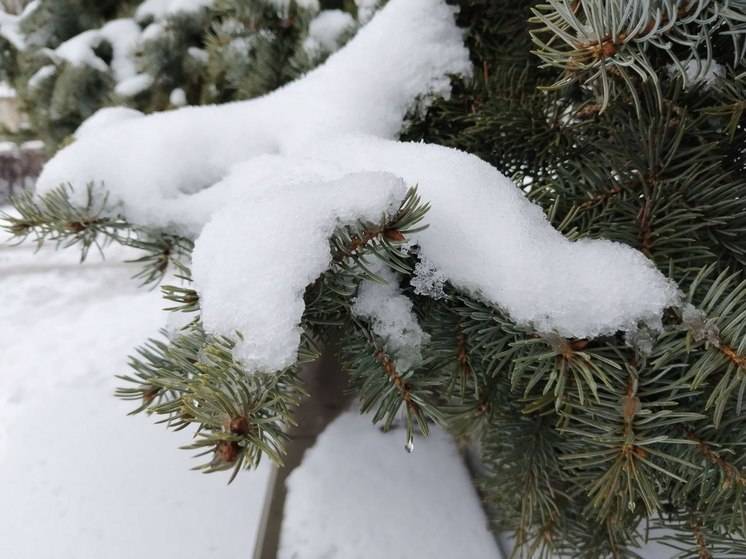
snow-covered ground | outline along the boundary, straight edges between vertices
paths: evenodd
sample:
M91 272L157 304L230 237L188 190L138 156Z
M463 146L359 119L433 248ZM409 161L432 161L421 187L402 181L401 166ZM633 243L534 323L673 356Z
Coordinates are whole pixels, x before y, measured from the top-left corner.
M400 429L384 434L356 410L352 409L338 417L320 436L315 446L308 451L301 466L289 476L285 516L278 559L457 559L499 559L501 555L492 534L488 530L486 518L463 461L450 437L439 429L433 429L429 438L416 440L413 454L404 450L405 435Z
M50 247L35 255L31 244L13 247L0 243L0 497L0 556L4 559L129 559L136 557L199 559L210 557L250 558L270 468L240 476L232 486L226 486L227 476L192 473L190 453L176 448L188 440L188 434L174 435L145 417L127 417L130 406L113 398L114 374L126 372L126 356L149 336L155 335L165 320L159 292L141 289L130 277L136 269L121 262L128 256L119 247L110 247L105 261L92 251L89 262L80 266L75 249L56 252Z

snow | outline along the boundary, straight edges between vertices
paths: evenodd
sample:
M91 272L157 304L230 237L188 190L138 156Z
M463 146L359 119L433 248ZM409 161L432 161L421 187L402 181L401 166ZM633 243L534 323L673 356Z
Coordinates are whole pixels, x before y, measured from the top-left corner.
M44 142L41 140L29 140L21 143L20 148L21 150L38 151L43 150L45 146Z
M312 54L323 52L329 53L335 51L339 45L339 41L343 34L354 29L356 25L354 18L348 13L341 10L323 10L309 24L308 36L304 42L304 49L308 52Z
M448 558L493 559L501 557L467 471L454 443L442 430L434 428L427 439L417 439L415 451L409 455L402 447L402 434L396 431L385 433L371 428L370 419L353 410L343 414L328 426L305 456L299 468L292 472L287 481L288 491L278 559L379 559Z
M111 67L114 79L119 82L127 80L136 74L136 65L131 55L140 38L140 27L131 19L124 18L109 22L100 29L90 30L85 31L67 40L53 51L53 56L76 66L86 65L102 72L109 72L109 65L97 55L94 50L102 41L107 41L111 44L113 52Z
M165 29L163 25L159 23L152 23L143 30L141 38L142 42L150 41L158 38L164 33Z
M694 60L688 60L685 64L683 69L686 76L686 82L692 84L702 84L709 86L719 79L725 76L726 70L724 67L715 61L711 61L709 64L704 61ZM669 65L669 71L673 74L676 70L674 65Z
M151 75L144 73L140 73L118 83L115 87L115 93L122 97L133 97L149 89L154 84L154 79Z
M187 99L185 91L181 88L175 88L170 94L169 100L171 105L175 107L181 107L187 105Z
M237 346L237 356L259 369L285 366L293 361L299 337L298 322L303 310L302 289L322 272L329 259L319 240L339 221L387 211L391 197L374 198L370 191L378 184L385 193L391 192L391 173L408 186L418 185L421 197L432 205L425 219L430 226L409 239L432 266L457 287L504 310L515 321L539 330L576 338L636 329L640 321L655 329L665 308L678 303L678 290L640 253L620 243L594 240L569 241L551 227L540 207L531 204L512 182L480 158L447 147L395 141L407 113L420 98L450 93L449 75L470 73L469 57L450 7L442 0L391 0L345 47L300 80L260 99L218 106L185 108L118 123L82 138L59 152L46 166L37 185L41 193L65 183L72 184L81 203L88 183L104 184L116 208L134 222L172 229L198 238L194 254L195 281L201 296L204 323L211 332L232 336L238 328L247 341Z
M27 10L19 16L7 13L0 8L0 35L12 44L17 50L25 50L25 39L20 29L21 20L27 15Z
M0 98L16 98L17 94L16 90L8 83L4 81L0 81Z
M421 256L419 260L415 266L414 273L409 283L413 288L416 294L430 297L434 299L442 299L446 297L444 288L447 278L442 272L436 269L432 262Z
M365 23L370 20L373 16L381 0L355 0L358 12L358 19L361 23Z
M186 433L173 434L146 417L126 417L133 405L114 399L115 374L127 372L126 356L148 337L156 335L164 320L163 302L157 291L142 290L131 277L139 268L121 262L138 254L112 246L107 251L110 260L103 261L92 251L88 262L80 266L76 250L54 252L52 246L34 254L34 245L8 246L2 237L0 247L0 363L0 491L2 495L0 557L30 559L129 559L133 557L188 558L250 556L261 512L269 468L241 475L228 487L226 475L203 476L188 469L195 464L189 452L176 448L190 440Z
M32 90L37 88L45 81L55 75L57 68L54 64L50 64L42 67L32 75L28 82L28 87Z
M94 49L99 45L103 38L99 30L87 30L65 41L53 51L56 56L65 61L75 66L82 66L87 65L101 72L107 72L109 68L105 61L100 58L95 54Z
M191 57L200 62L207 64L209 60L209 56L208 52L204 49L192 46L188 48L187 52Z
M131 108L123 107L105 107L97 111L82 123L76 131L74 135L76 139L80 139L95 132L99 132L105 128L124 121L145 116L142 112Z
M295 363L301 336L300 321L304 310L303 295L305 288L329 268L332 256L328 240L338 226L346 224L354 225L357 219L378 220L383 212L395 214L407 190L400 179L389 174L371 173L346 176L337 181L285 186L265 184L261 193L251 198L252 218L246 219L245 207L241 205L227 207L218 219L210 222L196 242L192 271L195 286L201 294L202 322L208 330L232 333L237 330L245 335L234 351L251 370L270 371L282 369ZM241 239L232 252L221 250L230 239ZM262 297L257 299L255 288L261 291ZM245 288L248 279L254 288ZM224 297L232 292L233 298Z
M429 336L423 332L413 311L413 302L400 292L398 276L383 266L372 271L385 282L366 280L361 284L352 308L353 315L369 320L373 331L378 337L384 340L387 352L394 356L398 370L404 372L420 364L422 360L422 348L429 342Z
M113 57L111 63L111 67L115 80L120 82L133 76L137 73L137 69L136 64L133 58L133 52L139 40L141 32L139 25L132 19L124 18L111 21L102 27L100 31L102 37L109 41L113 48Z
M320 8L319 0L295 0L296 5L312 12L318 12ZM268 3L274 5L278 12L285 13L289 8L292 0L268 0Z
M462 32L455 27L451 9L440 0L398 0L391 3L342 50L331 56L327 63L301 80L260 99L220 106L192 107L158 114L110 128L102 137L76 142L64 149L47 165L39 184L40 193L55 188L62 183L84 186L90 182L105 182L110 198L125 203L127 214L133 221L160 225L164 222L183 223L197 233L209 216L201 200L197 203L182 194L200 191L226 177L233 165L260 155L303 153L305 146L333 135L365 133L385 137L396 137L413 99L420 95L448 93L449 89L447 74L469 72L468 52L462 44ZM205 193L209 199L215 197L210 188Z
M212 7L214 0L145 0L137 9L135 13L135 17L138 21L142 21L151 18L158 20L162 19L170 15L196 13L204 9Z

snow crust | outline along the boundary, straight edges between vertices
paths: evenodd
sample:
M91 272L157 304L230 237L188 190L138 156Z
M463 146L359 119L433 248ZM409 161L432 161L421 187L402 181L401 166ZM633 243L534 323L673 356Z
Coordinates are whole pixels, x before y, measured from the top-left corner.
M251 219L246 219L246 208L242 203L225 208L222 217L209 223L210 233L198 238L195 249L203 257L193 260L193 282L201 294L202 321L208 330L231 333L236 330L246 335L237 348L238 354L251 369L272 371L294 365L301 334L299 324L304 308L303 296L305 288L330 267L332 256L328 240L338 226L355 223L357 219L378 220L383 213L395 213L407 191L403 182L393 175L378 173L347 175L338 181L263 188L261 193L251 197ZM243 240L234 246L235 252L222 250L224 243L233 237ZM225 297L227 293L235 294L232 298ZM263 295L257 299L257 290Z
M345 47L301 79L260 99L218 106L185 108L103 126L67 147L47 164L38 182L39 193L69 182L82 197L87 184L103 185L120 212L136 223L168 228L197 238L193 261L195 281L201 295L204 322L210 331L227 335L239 330L246 340L236 348L238 357L257 369L282 368L292 362L299 337L298 323L303 311L302 289L328 267L329 256L325 241L336 224L356 217L378 215L391 208L393 184L418 185L421 196L433 206L426 219L430 227L410 238L430 265L457 287L503 309L514 321L565 336L589 337L635 328L640 321L655 327L665 307L678 303L678 290L640 253L620 243L588 240L570 242L552 228L540 208L528 202L520 190L493 167L474 156L446 147L396 142L402 121L419 98L450 93L449 75L470 73L470 61L451 8L442 0L391 0Z
M127 371L127 355L146 339L156 336L165 319L159 292L141 289L131 278L140 268L122 261L141 257L141 253L111 245L103 261L94 250L81 266L78 251L59 251L51 244L37 252L33 243L12 246L0 234L0 364L0 492L4 506L0 507L0 556L4 559L131 559L138 556L172 559L250 556L259 525L270 469L266 463L256 472L243 474L229 487L226 475L201 476L190 470L194 463L190 453L176 447L191 443L190 432L175 433L153 426L150 416L127 417L134 405L113 398L114 387L121 383L112 376Z
M181 107L187 105L187 99L186 92L181 88L176 88L170 92L169 100L170 104L174 107Z
M171 15L182 13L196 13L204 9L212 7L214 0L145 0L137 9L135 13L135 18L139 21L145 20L151 18L159 20Z
M120 82L115 86L115 93L122 97L133 97L150 88L154 82L154 78L150 75L146 73L139 73Z
M315 54L323 52L333 52L339 47L339 41L344 34L354 29L356 25L355 19L348 13L341 10L323 10L309 24L308 36L304 42L304 49L311 54Z
M50 64L42 67L32 75L28 82L28 87L33 90L37 88L45 81L55 75L57 69L54 64Z
M449 436L437 427L433 427L430 436L416 441L412 455L402 451L402 434L396 430L386 433L371 428L370 419L353 410L343 414L330 424L307 453L298 469L292 472L287 481L288 492L277 559L409 559L442 558L493 559L503 557L487 527L487 521L468 473L455 445Z
M138 110L126 107L105 107L97 111L90 117L84 121L74 134L76 139L80 139L99 131L103 128L128 120L144 116L144 114Z
M133 76L136 72L136 66L131 54L137 44L141 34L140 27L131 19L124 18L109 22L100 29L85 31L67 40L54 50L52 56L66 61L71 64L78 66L86 65L105 73L109 70L109 66L106 62L96 55L94 49L100 45L103 40L108 41L112 47L113 53L111 68L115 80L120 82Z
M352 308L353 315L370 320L373 332L385 341L387 352L394 355L397 368L403 372L420 364L422 360L422 348L429 341L429 337L421 328L413 311L413 302L401 292L396 275L387 268L381 267L373 271L385 282L383 283L366 279L360 287Z

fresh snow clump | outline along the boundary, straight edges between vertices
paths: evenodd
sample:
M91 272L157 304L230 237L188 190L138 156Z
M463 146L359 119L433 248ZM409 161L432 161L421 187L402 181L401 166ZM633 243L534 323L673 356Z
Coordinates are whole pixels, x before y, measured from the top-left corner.
M106 128L115 124L123 122L127 120L144 116L142 112L131 108L123 107L105 107L97 111L82 123L75 132L74 136L78 140L93 133L97 133Z
M238 331L245 335L236 348L236 354L252 369L263 371L280 370L295 363L301 336L300 322L304 308L303 296L305 288L330 267L332 256L328 240L338 226L353 224L359 219L375 221L384 213L394 215L406 193L405 183L393 175L378 173L347 175L338 181L291 185L282 187L257 189L244 201L253 208L249 220L243 204L226 207L205 228L196 245L192 271L195 285L201 294L202 321L208 330L230 333ZM234 250L224 251L226 244L233 246Z
M436 269L432 262L424 258L420 258L415 267L413 276L410 281L411 286L413 287L416 294L430 297L434 299L442 299L446 297L444 288L447 278L443 273Z
M169 100L170 104L174 107L181 107L187 105L187 98L184 89L180 88L175 88L170 94Z
M32 75L28 82L28 87L32 90L37 88L45 81L55 75L57 68L54 64L50 64L42 67Z
M151 75L144 73L140 73L118 83L115 87L115 93L120 96L128 98L133 97L149 89L154 84L154 79Z
M356 24L354 18L348 13L341 10L325 10L321 12L310 22L308 36L304 42L304 49L311 54L334 52L338 48L340 39L345 33L354 29Z
M137 9L135 13L135 20L142 21L151 18L155 20L160 20L170 15L197 13L204 9L212 7L214 0L145 0Z
M420 364L422 360L422 347L429 341L429 337L421 328L413 311L413 302L401 292L396 275L387 268L381 267L373 270L385 283L367 280L362 283L352 308L352 314L370 320L373 332L385 341L387 351L395 357L397 368L401 371L406 371Z

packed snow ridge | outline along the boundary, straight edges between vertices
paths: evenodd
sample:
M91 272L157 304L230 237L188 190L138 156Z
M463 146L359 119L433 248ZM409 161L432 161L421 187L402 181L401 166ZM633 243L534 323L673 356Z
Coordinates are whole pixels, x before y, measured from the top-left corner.
M440 146L396 141L406 114L419 100L450 93L450 75L467 75L472 71L461 31L454 22L454 10L442 0L390 0L350 42L313 72L265 97L221 106L193 107L147 116L122 111L95 118L98 122L49 162L38 182L40 194L70 183L82 202L89 182L109 192L115 210L137 223L176 231L196 238L192 274L202 300L202 318L208 331L228 335L240 330L246 340L236 347L237 356L256 370L275 370L294 363L299 340L304 288L330 266L331 254L326 240L335 228L356 218L379 217L395 208L405 194L405 186L418 186L420 195L433 206L426 217L429 227L410 238L428 264L429 274L505 310L516 322L565 336L590 337L634 328L641 322L656 325L664 309L678 302L678 290L642 254L622 244L597 240L569 241L551 227L540 207L530 203L516 186L492 166L470 154Z

